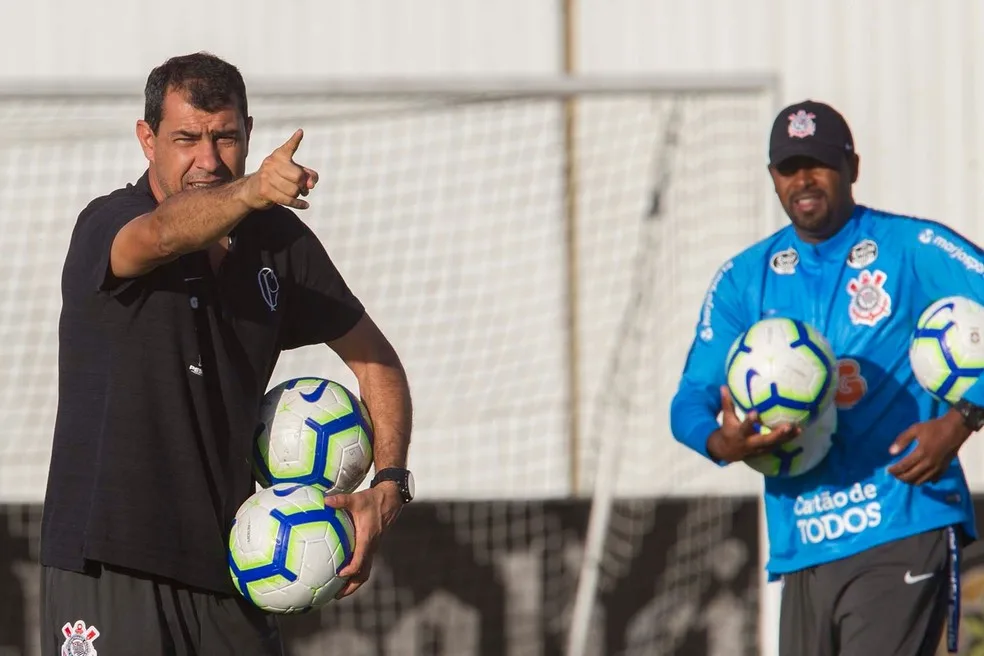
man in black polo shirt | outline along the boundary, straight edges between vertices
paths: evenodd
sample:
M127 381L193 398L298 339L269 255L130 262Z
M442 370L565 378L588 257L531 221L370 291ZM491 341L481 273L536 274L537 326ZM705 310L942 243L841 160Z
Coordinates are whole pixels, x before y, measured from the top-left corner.
M137 137L150 165L139 181L92 201L78 217L63 270L59 352L59 400L41 537L42 586L41 613L43 652L127 654L280 654L280 638L273 620L236 595L226 565L227 534L237 508L254 490L250 457L259 404L281 351L326 342L353 370L374 423L376 476L369 491L332 498L331 505L348 507L356 522L356 550L341 597L352 593L367 578L378 537L412 496L412 478L405 468L411 413L406 377L396 353L354 296L314 234L288 208L303 210L319 175L292 160L303 136L300 130L264 160L255 174L243 175L251 126L243 78L235 67L208 53L172 58L152 71L147 82L144 120L137 123Z

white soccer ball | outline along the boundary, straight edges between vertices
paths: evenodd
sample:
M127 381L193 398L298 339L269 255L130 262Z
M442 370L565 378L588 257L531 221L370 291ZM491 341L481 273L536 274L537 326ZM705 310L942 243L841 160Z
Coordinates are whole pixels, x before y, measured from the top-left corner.
M266 393L261 404L260 419L254 450L254 474L262 487L278 483L297 483L316 486L327 492L352 493L362 483L372 466L373 454L373 430L369 414L360 400L341 384L321 378L298 378L283 382Z
M355 542L355 528L350 514L345 510L324 506L325 493L318 488L297 484L278 484L254 493L238 510L229 537L229 568L235 587L251 603L268 612L284 614L298 613L330 602L347 581L337 575L351 560Z
M914 375L919 384L936 399L952 404L959 400L984 372L984 306L966 297L952 296L938 300L925 309L919 318L910 343L909 358Z
M796 438L777 447L769 453L749 458L744 461L748 466L768 477L790 478L801 475L813 469L822 462L831 449L833 435L837 429L838 414L836 405L830 402L817 420L804 426L800 435ZM762 426L759 431L765 434L771 432L768 427ZM736 407L736 413L742 420L745 414Z
M832 403L838 384L836 360L829 343L815 328L801 321L783 318L766 318L756 323L736 339L726 359L726 374L729 390L736 406L746 413L756 410L764 427L775 428L782 424L805 425L817 420Z

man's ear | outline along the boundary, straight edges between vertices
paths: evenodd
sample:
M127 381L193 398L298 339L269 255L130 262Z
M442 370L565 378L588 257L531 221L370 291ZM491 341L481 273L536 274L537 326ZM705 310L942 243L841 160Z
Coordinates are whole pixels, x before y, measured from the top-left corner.
M245 153L248 157L249 150L250 138L253 126L253 117L247 116L245 122L245 131L246 135L245 148Z
M146 158L150 162L154 162L154 157L156 141L156 136L148 123L143 120L137 120L135 131L138 140Z
M773 183L774 190L777 195L779 193L778 178L778 172L772 164L767 164L767 170Z

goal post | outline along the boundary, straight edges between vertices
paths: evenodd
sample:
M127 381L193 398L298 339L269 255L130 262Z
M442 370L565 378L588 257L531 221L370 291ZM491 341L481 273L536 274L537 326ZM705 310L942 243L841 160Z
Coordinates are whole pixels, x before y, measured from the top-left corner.
M746 468L718 469L677 445L669 434L668 409L710 278L727 257L780 226L765 173L766 136L777 104L773 75L683 75L264 81L247 84L253 128L248 171L300 126L306 135L294 159L319 171L321 180L302 216L404 359L416 404L411 460L421 501L492 500L539 503L568 499L591 500L589 528L573 586L562 568L555 573L567 594L556 606L557 638L576 656L596 654L598 601L624 575L623 560L642 549L660 499L693 498L693 514L681 519L676 545L647 618L667 626L715 580L708 558L738 558L729 538L735 497L757 497L762 479ZM56 405L57 332L61 266L77 214L93 198L137 179L147 165L134 137L134 123L143 113L142 82L76 82L0 84L0 245L8 274L0 291L0 351L6 374L0 381L0 416L8 432L0 440L0 503L42 502ZM296 375L325 375L357 388L351 373L324 348L310 347L284 353L271 383ZM536 533L550 549L552 525L534 512L473 522L463 540L478 542ZM671 629L645 633L641 620L625 643L673 654L680 639ZM578 108L565 135L565 107Z

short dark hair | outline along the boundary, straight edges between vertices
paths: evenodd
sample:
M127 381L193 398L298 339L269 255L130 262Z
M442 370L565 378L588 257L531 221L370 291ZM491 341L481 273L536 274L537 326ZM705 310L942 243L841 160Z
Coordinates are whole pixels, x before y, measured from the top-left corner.
M144 119L152 129L153 133L157 134L162 118L164 100L167 93L172 90L187 91L189 103L197 109L208 112L214 112L234 105L238 106L245 124L248 112L245 83L241 74L235 66L208 52L199 52L194 54L172 57L150 72L145 88L145 102Z

